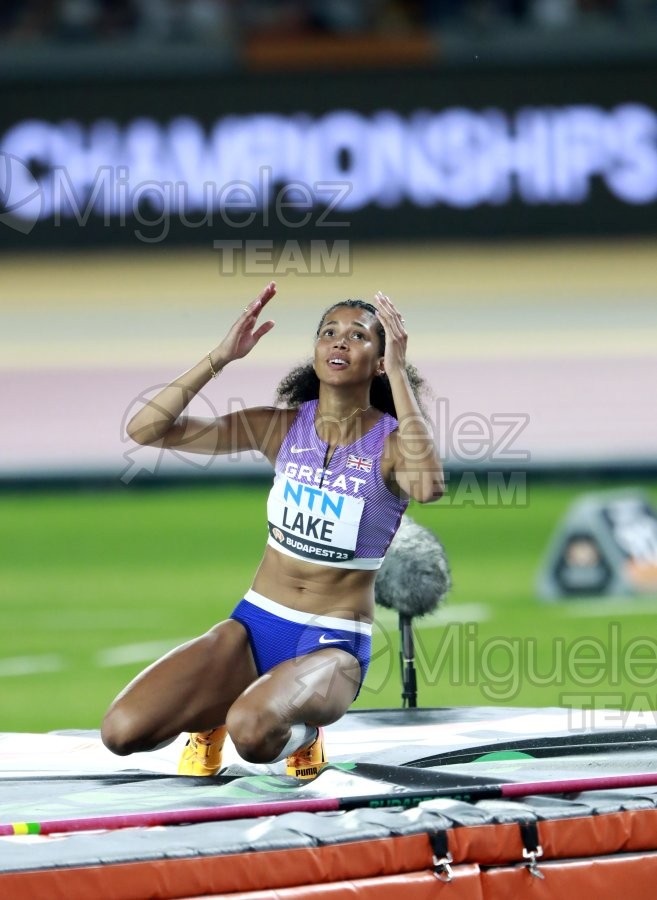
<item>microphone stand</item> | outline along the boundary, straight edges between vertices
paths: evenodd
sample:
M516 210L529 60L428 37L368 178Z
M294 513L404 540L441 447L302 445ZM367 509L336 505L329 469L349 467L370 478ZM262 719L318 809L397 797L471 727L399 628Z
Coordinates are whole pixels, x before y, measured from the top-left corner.
M400 663L402 686L402 708L417 708L417 686L414 659L414 644L412 624L412 617L403 613L399 613L400 641Z

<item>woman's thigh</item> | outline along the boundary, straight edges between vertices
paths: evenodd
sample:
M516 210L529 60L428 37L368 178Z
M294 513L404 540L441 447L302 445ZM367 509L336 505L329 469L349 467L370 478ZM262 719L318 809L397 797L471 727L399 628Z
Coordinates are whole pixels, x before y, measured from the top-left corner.
M227 711L236 699L258 676L245 627L232 619L213 627L203 635L175 649L140 673L117 697L108 711L103 724L103 738L108 746L116 752L132 752L136 749L148 749L166 741L185 731L203 731L224 723Z

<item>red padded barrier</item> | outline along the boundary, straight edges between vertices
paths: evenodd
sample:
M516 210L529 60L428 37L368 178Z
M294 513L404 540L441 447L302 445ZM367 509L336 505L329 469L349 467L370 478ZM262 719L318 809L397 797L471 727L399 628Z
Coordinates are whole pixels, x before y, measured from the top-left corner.
M432 870L432 849L426 833L379 840L357 841L320 847L150 861L0 874L0 897L23 900L46 897L50 900L169 900L183 897L237 895L271 897L374 897L370 890L400 891L400 885L413 884L419 899L430 884L437 888ZM552 879L572 877L579 887L586 873L602 865L614 880L622 900L645 900L657 895L654 861L650 851L657 850L657 810L638 810L592 816L538 822L538 837L545 853L540 865L558 873ZM519 896L502 884L521 885L521 879L531 878L532 897L552 897L538 892L546 889L521 866L523 845L518 824L458 827L449 831L449 847L458 876L450 886L462 892L464 900ZM629 884L646 883L644 864L651 871L650 891L628 894ZM587 881L584 894L602 900L611 894L602 894ZM492 867L481 881L473 874L479 866ZM567 875L569 866L583 875ZM569 860L562 866L549 860ZM584 864L570 862L580 857Z
M479 869L476 865L455 868L453 880L448 883L441 881L431 872L419 872L396 876L385 876L380 878L318 885L305 885L292 888L232 894L215 894L203 900L223 900L228 897L232 900L432 900L443 897L447 900L484 900L481 890ZM193 900L189 897L182 900Z
M544 875L542 879L531 875L526 868L499 868L482 871L481 882L484 900L506 900L517 897L530 897L534 900L563 900L567 898L593 898L599 900L650 900L657 895L657 854L624 854L618 856L589 859L554 861L539 865L539 871Z

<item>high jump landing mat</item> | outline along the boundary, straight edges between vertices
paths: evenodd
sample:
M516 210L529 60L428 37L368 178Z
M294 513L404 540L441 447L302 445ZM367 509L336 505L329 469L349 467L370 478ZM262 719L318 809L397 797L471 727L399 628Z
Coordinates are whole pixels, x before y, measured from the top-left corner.
M657 893L657 714L571 710L475 707L353 711L325 730L330 765L311 783L286 777L283 763L257 767L241 761L231 746L226 747L225 768L213 778L189 778L175 775L184 736L160 751L119 758L105 750L96 731L0 735L0 897L10 900L143 900L147 898L231 897L252 900L339 898L489 900L595 897L599 900L651 900Z

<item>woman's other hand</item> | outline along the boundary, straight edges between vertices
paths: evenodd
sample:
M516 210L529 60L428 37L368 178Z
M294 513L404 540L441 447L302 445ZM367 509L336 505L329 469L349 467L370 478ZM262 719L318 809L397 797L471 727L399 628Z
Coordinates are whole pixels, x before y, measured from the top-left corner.
M213 367L220 369L228 363L245 356L252 350L262 337L274 327L274 320L269 320L264 322L255 330L257 319L263 308L273 297L276 293L276 283L271 281L261 292L257 297L246 306L240 316L233 325L224 339L211 353Z
M404 370L406 363L406 351L408 336L405 327L405 322L397 309L387 296L378 291L373 298L373 302L377 310L377 315L384 329L386 341L384 360L385 372L389 375L395 370Z

